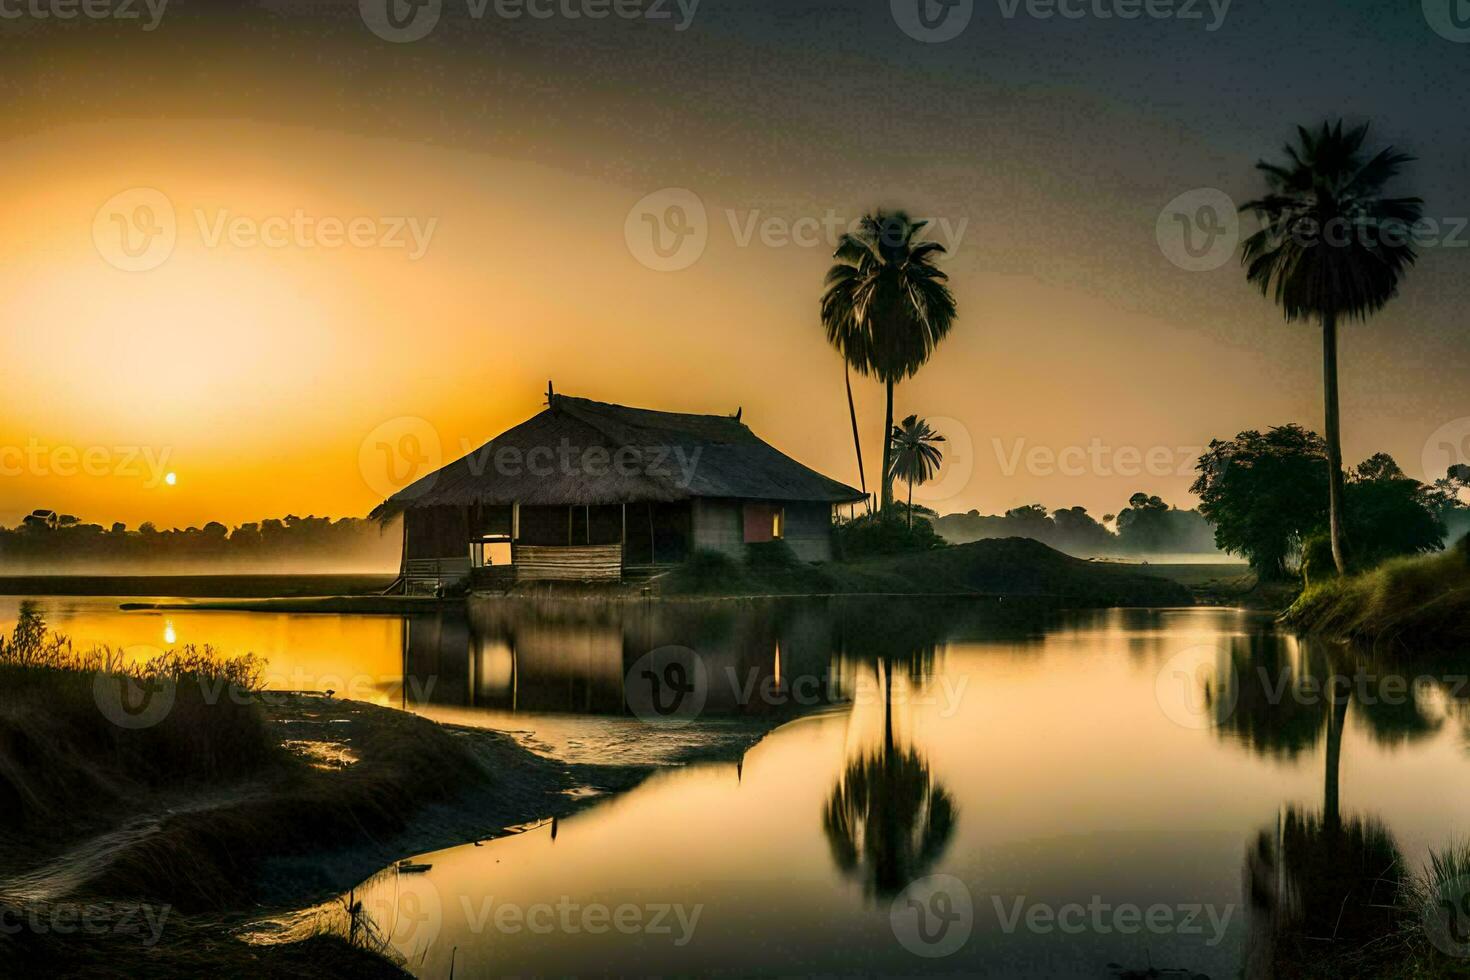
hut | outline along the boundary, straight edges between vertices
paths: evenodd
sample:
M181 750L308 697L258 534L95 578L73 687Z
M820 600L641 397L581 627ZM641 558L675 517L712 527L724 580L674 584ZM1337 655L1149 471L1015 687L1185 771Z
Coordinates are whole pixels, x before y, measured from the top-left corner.
M685 560L694 551L710 549L744 560L748 545L783 540L802 561L829 561L834 507L864 500L864 494L802 465L754 435L740 416L700 415L647 410L560 395L548 389L546 409L464 457L406 487L374 511L379 518L403 515L402 580L405 590L445 587L469 579L477 586L514 581L619 581Z

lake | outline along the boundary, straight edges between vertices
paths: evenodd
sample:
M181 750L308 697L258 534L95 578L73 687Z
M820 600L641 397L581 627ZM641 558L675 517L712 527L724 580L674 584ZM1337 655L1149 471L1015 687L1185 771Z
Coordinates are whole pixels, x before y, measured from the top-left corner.
M1231 609L1060 611L1020 603L861 599L677 604L474 604L468 614L402 618L116 611L114 600L47 598L40 603L54 627L81 640L148 647L195 641L270 657L272 686L338 690L448 720L509 729L536 751L595 762L698 760L732 731L777 726L742 757L666 768L632 791L526 833L416 857L427 873L386 871L353 891L369 921L420 977L588 973L857 974L1107 977L1155 968L1164 976L1254 976L1282 922L1309 934L1367 935L1392 897L1379 882L1394 867L1414 868L1470 828L1465 681L1446 670L1391 670L1279 632L1266 617Z

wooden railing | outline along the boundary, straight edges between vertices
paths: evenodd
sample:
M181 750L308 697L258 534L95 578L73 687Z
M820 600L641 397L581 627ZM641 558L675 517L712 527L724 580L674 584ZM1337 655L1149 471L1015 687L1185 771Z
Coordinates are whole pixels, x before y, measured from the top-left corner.
M405 563L402 581L405 593L426 592L434 592L463 580L469 576L471 571L470 558L408 559Z
M512 548L512 561L517 581L620 581L622 574L622 546L618 544L599 546L536 546L516 544Z

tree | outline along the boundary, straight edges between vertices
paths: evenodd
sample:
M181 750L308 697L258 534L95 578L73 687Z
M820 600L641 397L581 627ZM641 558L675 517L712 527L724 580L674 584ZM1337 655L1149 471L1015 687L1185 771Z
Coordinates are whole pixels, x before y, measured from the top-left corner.
M911 530L913 522L913 488L915 484L921 485L932 479L937 473L942 462L942 452L936 444L946 441L944 437L932 429L928 422L911 414L892 430L890 437L893 448L890 478L895 477L906 481L908 485L907 518Z
M1437 491L1405 475L1390 455L1379 453L1359 465L1348 477L1346 496L1349 507L1348 531L1354 540L1358 558L1368 567L1391 557L1433 551L1443 547L1447 527L1439 515Z
M1285 146L1286 164L1257 162L1269 188L1266 196L1243 205L1260 219L1263 227L1244 241L1242 259L1249 280L1281 307L1287 322L1317 320L1323 335L1324 404L1330 532L1334 561L1341 575L1348 569L1338 387L1338 325L1340 318L1365 320L1397 294L1400 279L1417 256L1408 239L1412 227L1421 219L1421 199L1386 196L1385 187L1412 158L1389 147L1368 158L1362 149L1369 129L1366 125L1345 132L1340 121L1334 126L1324 123L1318 133L1299 126L1299 146Z
M917 373L950 330L957 313L954 298L946 284L947 276L933 264L947 250L937 242L916 240L927 222L911 220L905 212L881 212L863 217L856 232L843 235L834 256L836 262L827 273L821 311L828 339L852 369L883 382L886 390L881 505L886 514L892 503L892 446L894 386ZM855 433L857 419L849 397Z
M1200 511L1215 527L1215 541L1218 548L1245 556L1259 576L1270 580L1287 577L1287 559L1294 543L1299 543L1321 524L1327 479L1327 452L1321 437L1295 424L1271 428L1266 434L1250 429L1227 441L1213 440L1196 466L1200 474L1190 490L1201 499Z

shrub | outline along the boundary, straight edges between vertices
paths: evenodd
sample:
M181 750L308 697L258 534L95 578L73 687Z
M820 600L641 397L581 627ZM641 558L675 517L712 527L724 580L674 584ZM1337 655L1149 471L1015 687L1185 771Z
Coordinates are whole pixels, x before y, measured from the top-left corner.
M1336 563L1332 552L1330 535L1324 533L1318 533L1308 537L1302 545L1302 575L1306 586L1319 585L1337 576Z
M747 558L750 565L755 568L766 569L788 569L799 567L802 563L785 540L774 540L769 542L754 543L747 545Z
M714 592L732 590L738 587L743 580L742 571L736 561L723 552L712 550L696 550L676 572L675 577L680 591L695 592Z
M868 557L926 551L945 546L945 541L934 530L929 520L916 517L911 529L904 520L873 515L860 517L835 527L833 538L835 555L842 560L856 560Z

